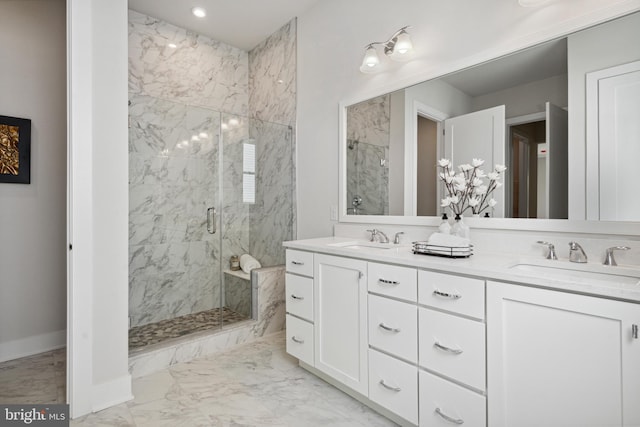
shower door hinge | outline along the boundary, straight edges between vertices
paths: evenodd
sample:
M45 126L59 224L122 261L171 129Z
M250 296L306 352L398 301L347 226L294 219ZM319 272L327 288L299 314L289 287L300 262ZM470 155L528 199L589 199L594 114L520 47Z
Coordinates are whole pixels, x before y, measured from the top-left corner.
M638 339L638 326L637 324L633 324L632 327L632 338L634 339Z

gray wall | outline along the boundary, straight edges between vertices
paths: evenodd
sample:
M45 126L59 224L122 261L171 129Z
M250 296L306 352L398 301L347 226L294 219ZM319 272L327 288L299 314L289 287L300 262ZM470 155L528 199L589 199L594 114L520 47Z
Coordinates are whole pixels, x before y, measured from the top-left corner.
M0 2L0 61L2 68L0 83L0 115L32 119L31 162L31 185L0 183L0 335L0 361L26 354L32 354L65 344L66 314L66 46L66 12L64 0L11 0Z

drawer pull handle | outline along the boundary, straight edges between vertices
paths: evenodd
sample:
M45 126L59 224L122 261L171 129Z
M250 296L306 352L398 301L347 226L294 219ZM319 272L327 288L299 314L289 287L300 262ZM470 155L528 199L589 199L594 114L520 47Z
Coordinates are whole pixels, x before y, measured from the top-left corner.
M387 280L388 279L379 278L378 281L384 284L393 285L399 285L400 283L399 281Z
M398 387L394 387L386 384L382 378L379 382L380 385L389 390L396 392L400 392L402 388Z
M300 266L304 265L304 262L296 261L292 261L290 262L294 265Z
M295 299L296 300L304 300L304 297L301 297L294 294L291 294L291 298Z
M296 336L292 336L291 340L297 343L302 344L304 343L304 340L302 339L297 338Z
M437 414L445 420L452 423L460 425L464 423L464 420L451 417L443 413L441 409L436 407L435 411Z
M453 349L445 346L436 341L434 344L435 347L443 351L453 354L457 355L463 353L463 350L459 349Z
M433 292L433 294L444 298L453 299L458 299L462 298L462 295L456 294L452 294L440 291L441 290L435 289Z
M387 331L393 332L396 333L400 332L401 330L400 328L396 328L390 327L384 324L385 323L381 323L380 322L379 327Z

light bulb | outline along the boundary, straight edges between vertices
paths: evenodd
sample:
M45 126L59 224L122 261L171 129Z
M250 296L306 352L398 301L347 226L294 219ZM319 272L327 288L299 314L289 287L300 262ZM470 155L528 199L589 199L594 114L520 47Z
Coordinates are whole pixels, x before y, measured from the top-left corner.
M200 7L196 7L192 8L192 14L195 16L199 18L204 18L206 15L206 11L204 8Z
M397 40L394 47L394 51L396 51L400 54L405 54L410 52L413 48L411 39L408 33L403 32L397 36Z
M380 62L376 49L370 44L367 48L362 64L359 70L364 73L371 73L376 71L376 69Z

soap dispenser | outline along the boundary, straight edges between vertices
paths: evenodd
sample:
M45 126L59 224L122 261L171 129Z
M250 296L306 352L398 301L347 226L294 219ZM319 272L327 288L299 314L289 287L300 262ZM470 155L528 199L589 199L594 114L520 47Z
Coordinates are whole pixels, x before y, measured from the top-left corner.
M440 225L439 226L439 232L443 234L451 234L451 227L449 223L447 214L443 213L442 217L442 221Z

